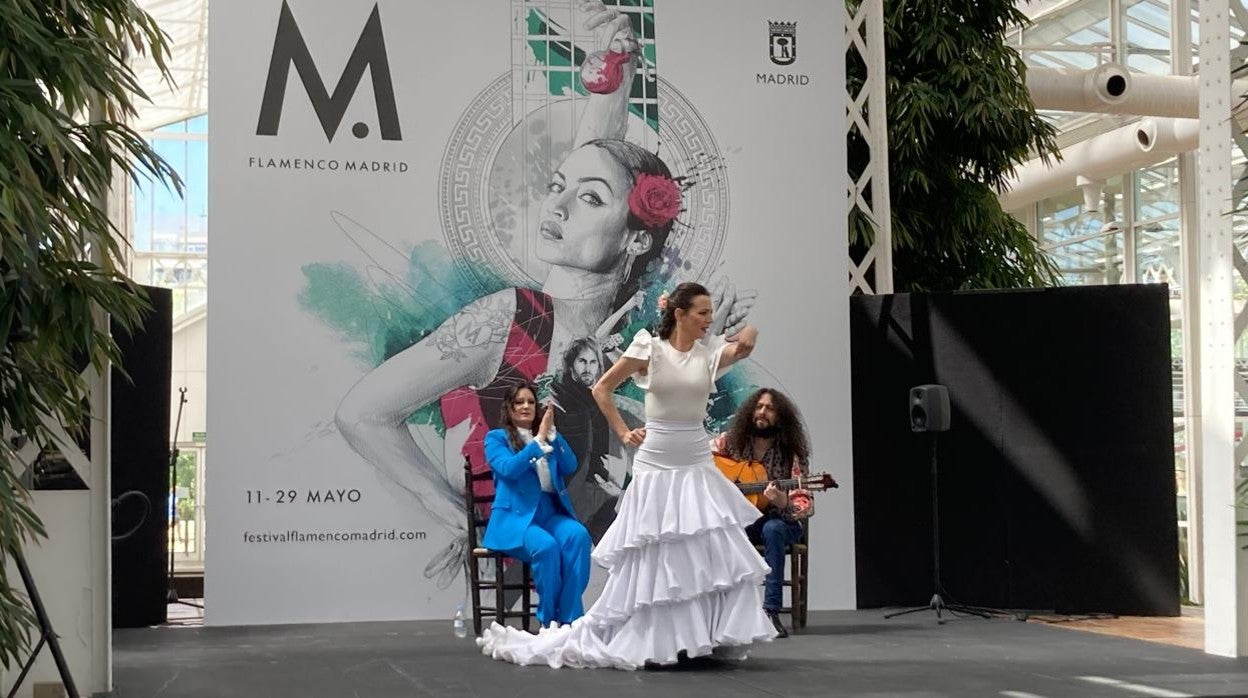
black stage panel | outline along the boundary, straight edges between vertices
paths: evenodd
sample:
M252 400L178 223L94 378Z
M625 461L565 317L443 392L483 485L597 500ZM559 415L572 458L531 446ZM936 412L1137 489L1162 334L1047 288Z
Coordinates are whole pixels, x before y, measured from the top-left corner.
M1162 285L1122 285L1035 290L918 295L857 296L851 299L855 519L858 605L863 608L925 604L932 594L930 434L912 433L907 402L909 388L929 382L948 386L952 409L952 429L937 435L942 575L949 601L1005 608L1148 615L1179 615L1178 564L1168 289Z
M114 323L112 331L122 353L122 365L112 372L111 487L113 498L113 627L139 627L166 622L168 548L169 440L172 344L172 293L168 289L144 287L154 308L130 334Z

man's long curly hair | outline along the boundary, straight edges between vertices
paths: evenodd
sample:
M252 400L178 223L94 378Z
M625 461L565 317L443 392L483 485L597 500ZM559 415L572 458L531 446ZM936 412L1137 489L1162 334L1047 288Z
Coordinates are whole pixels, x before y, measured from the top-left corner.
M753 414L759 402L764 395L770 395L776 411L776 422L777 432L773 447L778 449L784 461L790 462L797 457L804 465L809 463L809 442L800 414L793 402L784 394L770 388L761 388L751 395L740 407L734 416L726 440L728 449L735 454L741 454L750 450L754 433ZM752 454L755 459L759 459L765 454Z

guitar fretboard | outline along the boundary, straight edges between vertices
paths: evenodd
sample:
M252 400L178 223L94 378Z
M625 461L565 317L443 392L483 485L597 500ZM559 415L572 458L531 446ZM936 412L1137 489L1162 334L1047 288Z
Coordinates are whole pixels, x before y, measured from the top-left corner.
M758 482L756 483L733 483L745 494L750 494L763 492L770 483L768 482ZM794 479L785 479L774 481L777 487L782 490L789 490L801 486L800 480Z

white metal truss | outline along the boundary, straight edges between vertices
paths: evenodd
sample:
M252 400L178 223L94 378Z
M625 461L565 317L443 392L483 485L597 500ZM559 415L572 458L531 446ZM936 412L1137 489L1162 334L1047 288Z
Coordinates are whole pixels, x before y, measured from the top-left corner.
M875 234L871 248L859 259L849 258L849 293L893 293L893 273L886 95L886 77L883 0L862 0L855 5L847 3L846 44L848 53L857 53L866 66L866 79L857 95L849 91L847 103L847 135L857 132L869 146L870 160L858 179L848 176L848 204L850 212L857 207L873 225Z

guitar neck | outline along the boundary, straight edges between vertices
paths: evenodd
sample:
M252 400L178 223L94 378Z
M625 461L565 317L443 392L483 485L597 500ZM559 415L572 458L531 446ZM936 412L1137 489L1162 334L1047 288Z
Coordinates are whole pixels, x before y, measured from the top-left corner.
M745 494L762 493L770 483L768 482L755 482L753 483L735 483L738 488ZM789 490L801 486L801 481L797 479L784 479L775 481L777 488L784 490Z

